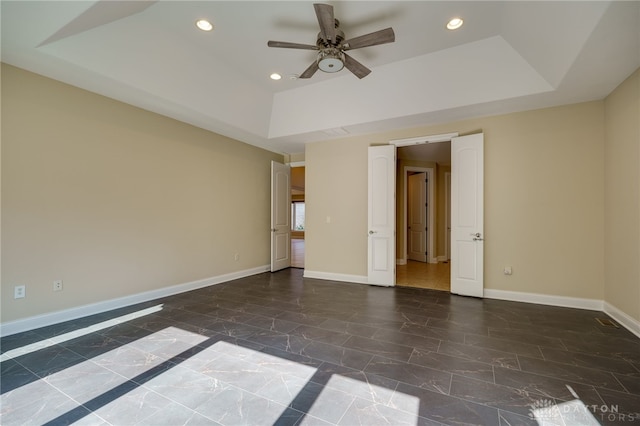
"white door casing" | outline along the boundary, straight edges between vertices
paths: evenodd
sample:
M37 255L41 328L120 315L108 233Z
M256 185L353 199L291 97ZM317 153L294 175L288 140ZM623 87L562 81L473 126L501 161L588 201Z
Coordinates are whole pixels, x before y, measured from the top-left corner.
M451 259L451 194L451 173L448 171L445 175L445 256L447 261Z
M483 215L483 133L451 138L451 159L452 163L451 178L451 293L469 296L483 297L483 252L484 246Z
M408 238L408 259L423 262L427 262L427 184L427 172L422 172L408 176L408 226L407 230Z
M368 284L391 286L395 286L395 197L396 157L396 145L372 146L368 148Z
M291 175L290 166L272 161L271 164L271 265L271 273L291 266Z
M408 202L409 195L408 188L408 177L410 172L425 172L427 176L427 227L429 230L436 229L435 222L435 214L434 210L435 202L435 172L433 168L429 168L410 166L403 166L404 183L403 188L404 210L404 221L405 225L402 230L404 243L400 253L403 259L397 259L405 265L408 258L408 249L407 244L408 238L408 232L406 224L410 222L408 212L410 208ZM434 234L427 232L427 262L432 263L437 263L437 258L435 255L435 247Z

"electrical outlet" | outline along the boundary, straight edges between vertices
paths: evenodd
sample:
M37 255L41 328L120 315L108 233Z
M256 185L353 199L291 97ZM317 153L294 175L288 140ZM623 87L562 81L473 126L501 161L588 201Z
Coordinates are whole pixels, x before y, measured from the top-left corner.
M239 253L235 253L234 258L235 261L238 261L239 259Z
M53 291L55 292L62 291L63 289L63 281L61 280L57 280L53 281Z
M14 299L26 298L26 286L24 285L19 285L14 287Z
M512 267L510 266L505 266L503 272L506 275L512 275Z

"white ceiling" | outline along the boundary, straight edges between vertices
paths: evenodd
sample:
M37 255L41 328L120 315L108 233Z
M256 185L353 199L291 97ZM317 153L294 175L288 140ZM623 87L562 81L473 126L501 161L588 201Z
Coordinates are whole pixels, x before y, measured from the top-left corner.
M316 73L310 80L288 78L305 70L314 59L314 51L267 48L268 39L314 45L319 28L311 1L54 1L1 1L2 61L40 74L276 152L291 153L304 152L304 143L344 136L370 133L603 98L640 66L640 2L516 1L331 1L347 39L392 26L397 42L355 50L349 53L373 71L361 81L346 70L333 74ZM198 18L208 18L216 27L210 34L197 30L194 24ZM463 17L466 25L454 32L445 29L446 22L453 16ZM273 71L284 75L280 82L268 79Z

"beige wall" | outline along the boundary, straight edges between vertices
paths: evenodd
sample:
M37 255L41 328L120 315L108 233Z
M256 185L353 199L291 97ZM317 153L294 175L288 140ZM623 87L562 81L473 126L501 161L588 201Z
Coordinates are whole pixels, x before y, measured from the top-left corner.
M307 144L305 154L305 269L311 271L327 272L337 274L361 275L366 274L367 256L367 140L355 140L345 143L341 140L322 143Z
M640 70L638 70L605 99L606 134L604 155L605 165L605 301L621 310L636 320L640 322Z
M269 173L271 160L284 161L281 156L12 67L2 65L2 322L9 321L267 265L269 261ZM13 300L13 285L27 285L25 299ZM53 293L52 281L64 279L64 291ZM241 257L234 261L236 251Z
M305 160L305 154L303 151L302 153L298 153L288 154L285 155L285 160L287 163L291 163L304 162Z
M283 161L281 156L5 65L2 69L2 322L9 321L265 265L269 258L268 210L269 202L268 173L270 160ZM366 277L367 249L367 147L394 139L457 131L463 134L485 131L485 288L604 300L640 321L640 78L637 72L605 100L311 144L300 157L306 162L307 245L306 266L307 270ZM27 299L13 300L13 285L27 284ZM52 292L52 280L64 279L64 292ZM513 266L513 276L503 276L502 267ZM244 179L229 179L242 170ZM233 260L234 252L241 254L238 263Z
M472 133L482 130L485 134L485 288L602 300L604 273L603 259L604 229L604 165L602 160L604 149L604 101L585 103L373 135L309 144L306 151L307 252L306 269L318 272L367 276L367 147L396 139L451 132ZM513 276L503 276L502 269L508 265L513 267ZM339 220L329 224L325 223L327 214Z

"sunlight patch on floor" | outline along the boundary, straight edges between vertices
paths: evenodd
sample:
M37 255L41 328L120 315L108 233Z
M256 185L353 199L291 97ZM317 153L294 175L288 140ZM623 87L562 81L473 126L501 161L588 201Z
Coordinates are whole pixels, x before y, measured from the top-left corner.
M155 306L124 315L83 328L49 338L5 352L0 357L0 362L31 353L57 344L63 343L82 336L101 330L154 313L161 311L164 305L160 304Z
M100 419L116 422L121 421L123 413L130 412L132 406L144 406L145 410L134 411L139 418L130 420L141 421L151 414L147 410L158 410L170 400L177 401L185 409L196 410L213 420L221 422L249 421L270 424L278 422L290 407L306 412L310 421L314 418L337 424L346 410L345 421L381 416L397 420L399 416L411 423L418 422L419 398L398 393L394 390L372 384L366 381L329 373L317 375L317 368L223 341L211 341L208 337L172 326L153 333L19 387L0 396L0 404L12 408L13 413L3 411L2 416L8 421L20 423L19 417L39 405L33 396L51 401L46 408L45 422L83 419L90 422ZM392 400L401 402L401 409L388 406ZM124 316L117 319L123 322Z
M539 401L530 411L530 416L536 420L539 426L573 425L578 426L601 426L598 421L581 400L574 400L557 404L551 402Z

